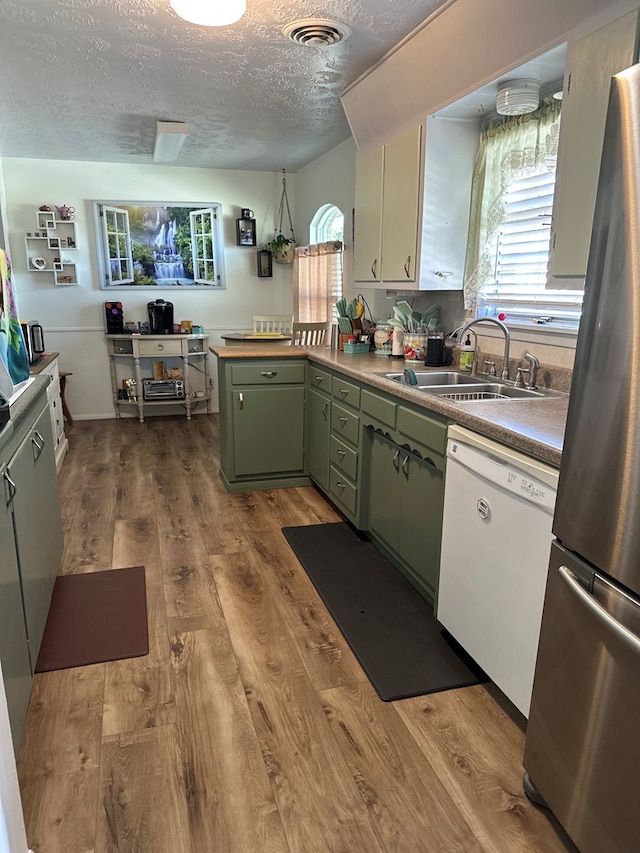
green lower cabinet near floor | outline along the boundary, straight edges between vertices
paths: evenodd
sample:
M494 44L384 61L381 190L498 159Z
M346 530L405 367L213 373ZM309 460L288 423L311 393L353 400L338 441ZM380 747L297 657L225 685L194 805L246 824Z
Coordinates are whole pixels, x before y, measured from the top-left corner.
M326 492L329 488L329 446L331 426L331 400L324 394L312 388L307 388L306 418L306 437L307 469L308 473L319 486Z
M241 391L233 391L232 396L234 427L234 469L236 476L293 473L302 473L304 468L304 387L267 387L263 388L248 388Z
M405 446L401 446L368 427L365 432L369 444L368 530L375 538L405 569L413 581L432 602L436 599L438 580L444 489L444 457L434 453L423 458Z

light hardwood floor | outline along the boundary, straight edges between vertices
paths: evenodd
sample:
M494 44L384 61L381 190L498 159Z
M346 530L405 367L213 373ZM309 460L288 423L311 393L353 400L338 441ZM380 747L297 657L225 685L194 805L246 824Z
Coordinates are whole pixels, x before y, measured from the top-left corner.
M36 675L18 764L28 839L35 853L374 853L476 853L554 853L573 849L555 823L526 800L521 787L523 732L488 687L478 686L390 703L380 701L281 534L280 527L341 520L313 487L227 495L218 477L218 417L197 415L190 423L180 417L74 423L69 429L70 450L60 476L65 535L64 574L145 565L151 644L146 657Z

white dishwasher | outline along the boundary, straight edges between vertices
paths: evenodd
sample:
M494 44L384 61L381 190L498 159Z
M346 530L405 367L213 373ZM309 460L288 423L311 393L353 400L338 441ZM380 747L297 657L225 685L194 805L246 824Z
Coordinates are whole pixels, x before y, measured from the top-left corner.
M551 531L559 471L461 427L451 426L448 433L442 545L437 608L437 619L472 657L518 709L528 718L552 537Z

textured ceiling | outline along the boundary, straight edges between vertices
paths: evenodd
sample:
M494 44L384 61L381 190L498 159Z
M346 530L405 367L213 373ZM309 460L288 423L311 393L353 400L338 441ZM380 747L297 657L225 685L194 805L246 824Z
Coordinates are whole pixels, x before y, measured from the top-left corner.
M340 92L447 0L330 0L320 3L279 0L247 0L247 12L238 23L222 28L201 28L178 19L166 0L0 0L0 156L151 164L156 120L186 121L191 130L176 165L234 169L295 171L350 136L339 98ZM293 19L322 17L346 24L352 30L349 38L332 47L305 47L289 42L280 30Z

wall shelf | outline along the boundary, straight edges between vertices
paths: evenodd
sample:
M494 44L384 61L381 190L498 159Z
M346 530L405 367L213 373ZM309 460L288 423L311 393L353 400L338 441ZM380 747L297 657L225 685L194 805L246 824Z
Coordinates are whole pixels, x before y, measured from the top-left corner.
M77 249L75 220L62 220L56 217L54 212L38 210L36 214L36 229L32 232L27 232L25 236L25 250L27 269L31 272L52 274L57 286L78 285L75 256Z

